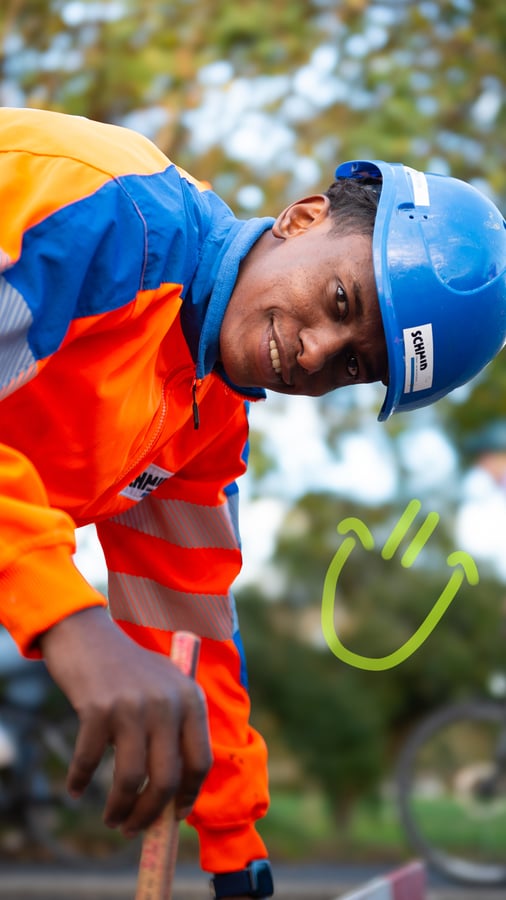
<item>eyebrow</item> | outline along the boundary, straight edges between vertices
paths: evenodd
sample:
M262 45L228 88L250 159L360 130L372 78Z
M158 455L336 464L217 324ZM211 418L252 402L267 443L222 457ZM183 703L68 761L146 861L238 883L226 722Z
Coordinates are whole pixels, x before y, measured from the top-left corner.
M352 285L354 304L355 316L360 319L364 317L364 309L361 286L359 282L354 278ZM362 357L366 372L366 376L369 382L374 377L374 373L368 358Z
M354 279L352 286L355 305L355 313L358 318L363 318L364 314L364 308L361 285L358 281ZM378 382L385 383L384 379L387 378L386 384L388 382L388 362L387 360L386 373L378 374L371 365L370 359L363 359L366 369L367 376L370 382Z
M357 280L353 280L353 284L352 284L355 307L355 316L360 319L364 317L364 308L362 296L361 285ZM368 358L363 357L363 361L366 369L366 374L368 381L375 380L375 374Z
M364 311L362 296L361 287L360 283L354 279L353 284L353 294L355 303L355 307L356 313L359 318L363 317Z

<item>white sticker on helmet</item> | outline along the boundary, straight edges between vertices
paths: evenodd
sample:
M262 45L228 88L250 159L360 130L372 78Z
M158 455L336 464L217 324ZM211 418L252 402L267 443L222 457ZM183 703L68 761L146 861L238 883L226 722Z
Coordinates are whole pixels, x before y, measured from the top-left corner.
M428 184L425 174L408 166L404 166L405 170L409 176L411 180L413 191L414 206L430 206L430 200Z
M432 324L426 324L403 330L403 334L405 357L405 375L404 394L428 389L432 386L433 378L433 343Z

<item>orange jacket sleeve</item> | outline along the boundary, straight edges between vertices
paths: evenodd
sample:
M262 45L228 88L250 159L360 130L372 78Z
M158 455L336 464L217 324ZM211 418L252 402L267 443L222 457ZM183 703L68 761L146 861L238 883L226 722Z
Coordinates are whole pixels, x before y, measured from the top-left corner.
M72 555L75 549L73 520L66 514L49 506L44 487L34 467L27 458L15 450L0 444L0 519L2 526L0 537L0 620L11 633L23 653L32 656L40 655L35 643L38 636L60 619L71 613L90 606L106 605L106 600L84 580L73 563Z

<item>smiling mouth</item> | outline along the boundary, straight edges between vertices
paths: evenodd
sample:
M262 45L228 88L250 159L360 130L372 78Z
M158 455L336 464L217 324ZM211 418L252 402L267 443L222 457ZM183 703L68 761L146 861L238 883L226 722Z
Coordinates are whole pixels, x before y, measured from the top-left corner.
M282 377L281 366L281 362L279 352L276 341L272 337L269 342L269 348L271 363L273 369L276 374L280 377Z

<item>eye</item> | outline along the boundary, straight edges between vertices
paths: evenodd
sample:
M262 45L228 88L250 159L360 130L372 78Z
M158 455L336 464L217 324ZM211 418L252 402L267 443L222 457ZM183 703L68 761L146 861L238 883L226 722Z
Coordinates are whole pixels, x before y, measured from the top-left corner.
M358 361L356 355L348 357L346 365L348 374L352 379L357 379L359 375L359 366Z
M349 311L349 307L348 300L346 293L342 285L338 285L336 293L336 303L338 310L340 320L344 320L347 316Z

